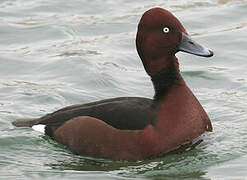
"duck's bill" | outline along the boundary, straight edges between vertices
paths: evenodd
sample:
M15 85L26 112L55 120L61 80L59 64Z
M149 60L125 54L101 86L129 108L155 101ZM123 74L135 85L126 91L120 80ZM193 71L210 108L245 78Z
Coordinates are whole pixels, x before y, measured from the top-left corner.
M181 42L178 48L179 51L181 51L196 55L205 57L209 57L213 56L214 53L210 50L202 46L196 42L192 40L189 36L184 33L182 33L182 37Z

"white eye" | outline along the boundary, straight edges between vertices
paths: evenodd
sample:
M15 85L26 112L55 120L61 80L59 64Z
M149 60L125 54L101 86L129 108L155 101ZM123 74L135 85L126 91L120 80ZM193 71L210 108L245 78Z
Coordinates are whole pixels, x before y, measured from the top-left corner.
M165 33L169 33L169 31L170 31L168 27L164 27L166 28L163 28L163 32Z

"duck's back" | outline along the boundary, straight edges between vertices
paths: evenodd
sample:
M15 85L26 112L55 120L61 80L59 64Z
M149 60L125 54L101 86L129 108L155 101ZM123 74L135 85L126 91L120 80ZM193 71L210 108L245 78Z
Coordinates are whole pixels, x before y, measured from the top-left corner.
M46 134L53 137L53 132L60 126L67 121L73 118L80 116L88 116L96 118L101 120L112 126L117 129L135 130L144 129L148 124L152 124L154 117L154 110L152 107L153 100L147 98L135 97L122 97L118 98L114 98L85 104L69 106L61 109L50 114L48 114L40 118L31 120L17 121L15 123L16 126L32 126L37 124L41 124L46 125Z

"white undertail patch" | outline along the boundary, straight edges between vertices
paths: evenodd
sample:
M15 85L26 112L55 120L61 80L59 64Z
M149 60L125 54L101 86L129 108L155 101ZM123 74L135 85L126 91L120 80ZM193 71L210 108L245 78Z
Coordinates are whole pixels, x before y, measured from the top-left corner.
M33 128L34 130L42 133L45 134L45 129L46 125L39 124L37 125L32 126L32 130Z

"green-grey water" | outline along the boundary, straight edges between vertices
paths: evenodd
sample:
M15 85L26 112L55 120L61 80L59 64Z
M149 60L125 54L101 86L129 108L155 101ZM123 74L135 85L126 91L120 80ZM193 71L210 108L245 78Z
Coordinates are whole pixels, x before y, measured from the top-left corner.
M247 63L246 59L247 35L247 0L147 0L141 1L107 0L103 1L95 0L0 0L0 7L0 153L0 179L101 179L199 179L247 179L247 108ZM215 56L209 59L178 53L182 75L209 115L213 124L214 130L205 137L205 142L195 149L184 153L172 154L163 157L145 161L131 162L117 162L74 155L64 147L45 136L28 128L16 128L10 123L16 119L38 117L68 105L90 102L111 97L126 96L136 96L153 97L153 87L143 68L135 48L135 37L137 24L143 12L153 7L161 7L172 11L181 21L194 39L204 45L214 50Z

